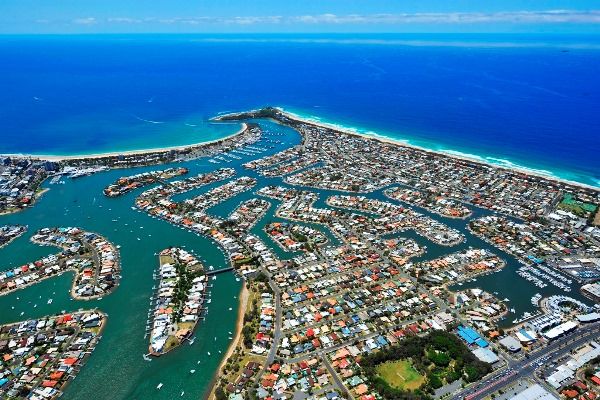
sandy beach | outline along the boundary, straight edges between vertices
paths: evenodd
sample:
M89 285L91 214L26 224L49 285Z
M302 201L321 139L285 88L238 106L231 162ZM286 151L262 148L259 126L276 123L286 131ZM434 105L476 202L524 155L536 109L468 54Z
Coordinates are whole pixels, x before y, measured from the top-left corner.
M53 161L58 161L80 159L92 159L110 157L122 155L135 155L166 152L176 150L184 150L204 146L232 138L241 134L246 130L247 124L243 122L241 127L235 132L222 138L209 141L185 145L156 148L120 151L91 154L69 155L49 155L27 154L19 154L15 153L9 154L2 154L3 157L22 157Z
M514 171L523 174L530 175L553 181L594 190L599 190L598 187L549 175L544 174L525 168L506 166L502 166L476 158L463 155L453 154L449 152L434 150L423 147L410 144L403 141L397 140L376 134L373 135L361 133L351 129L346 129L336 125L318 121L308 118L304 118L298 115L277 107L278 110L287 117L295 121L313 125L333 130L345 134L378 141L384 143L405 147L446 157L458 159L487 166L496 169Z
M500 165L478 158L446 151L434 150L377 134L368 134L359 132L355 130L301 116L288 111L280 107L274 107L287 117L295 121L329 129L345 134L372 140L376 140L380 142L409 148L445 157L458 159L482 165L496 169L512 171L574 186L595 190L599 190L599 187L558 177L548 174L541 173L531 169ZM232 138L244 132L248 125L243 121L240 129L233 133L220 139L192 144L157 148L108 152L104 153L72 155L54 155L20 154L16 153L0 155L6 157L22 157L54 161L81 159L91 159L123 155L134 155L164 152L175 150L184 150L204 146L213 143ZM223 114L210 119L218 122L220 117L230 114ZM249 112L255 112L260 110L250 110Z
M243 282L239 295L239 303L238 312L235 329L235 334L224 356L215 373L210 386L211 387L210 392L207 398L211 400L214 396L214 393L217 386L217 380L223 367L224 367L227 361L232 355L236 348L240 343L242 328L243 328L244 318L247 308L249 296L249 291L246 286L245 282Z
M248 303L249 295L249 291L247 288L245 283L243 283L242 288L239 295L239 304L235 330L235 335L225 355L219 366L219 371L224 366L227 360L233 353L240 339L244 321L244 316L246 312Z

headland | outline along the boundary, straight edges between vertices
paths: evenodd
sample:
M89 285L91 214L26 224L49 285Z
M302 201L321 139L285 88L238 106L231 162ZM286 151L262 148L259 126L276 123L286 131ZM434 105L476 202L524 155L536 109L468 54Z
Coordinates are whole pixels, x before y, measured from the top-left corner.
M134 370L142 380L150 368L161 378L142 390L147 398L160 389L162 394L182 397L194 390L208 393L207 386L181 376L181 363L191 363L188 378L201 365L212 365L214 397L291 397L309 392L324 398L448 397L481 399L494 391L485 382L502 380L507 369L530 377L530 361L561 360L575 347L587 346L597 335L600 316L580 293L594 293L594 287L581 286L600 278L600 229L593 223L600 199L597 189L344 131L297 118L274 107L218 117L222 121L253 121L236 139L194 150L56 161L10 158L7 170L14 172L15 189L31 189L50 176L56 185L67 175L79 180L63 187L87 188L41 214L42 218L81 218L80 207L102 207L104 221L120 207L120 215L98 231L121 237L128 262L141 268L123 268L123 282L133 287L131 276L146 282L118 301L139 302L151 321L138 324L141 346L120 339L131 331L114 329L110 334L137 357L147 358L148 335L152 353L162 357ZM98 276L89 260L97 257L77 240L88 232L48 229L36 236L40 242L64 247L85 266L49 256L10 270L1 277L6 296L27 295L26 287L73 267L77 272L76 287L91 296L104 285L111 299L122 294L100 276L122 271L102 268ZM217 277L248 286L248 296L236 290L214 290L210 299L203 292ZM180 245L188 236L202 246L198 262ZM373 374L400 365L402 378L389 375L387 387ZM142 266L156 264L155 258L144 258L148 241L160 259L160 272ZM212 314L202 313L203 304L210 304L219 313L211 324L197 321ZM201 346L172 351L197 333ZM121 177L111 168L146 167ZM88 236L108 254L111 250L102 237ZM174 374L165 375L162 367L175 359ZM159 163L179 164L162 171L148 167ZM217 252L217 270L203 259ZM121 303L110 311L125 318ZM170 257L173 250L184 256L184 263ZM104 171L93 179L78 178ZM45 206L43 201L25 215ZM234 303L240 302L235 321ZM279 124L264 123L265 117Z

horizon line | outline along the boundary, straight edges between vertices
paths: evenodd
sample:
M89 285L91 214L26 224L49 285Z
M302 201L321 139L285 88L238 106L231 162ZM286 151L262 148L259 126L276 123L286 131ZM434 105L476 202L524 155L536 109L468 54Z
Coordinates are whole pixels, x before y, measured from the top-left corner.
M553 32L511 32L507 31L489 32L457 32L453 31L443 32L423 32L419 31L407 32L379 32L375 31L371 32L305 32L301 31L295 32L222 32L217 32L0 32L0 36L116 36L121 35L144 36L152 35L173 36L198 35L199 36L220 35L233 36L250 36L257 35L280 36L303 35L312 36L323 35L343 35L347 36L352 35L362 36L373 35L383 36L388 35L451 35L456 36L489 35L487 36L500 35L531 36L596 36L600 37L600 32L575 32L571 31Z

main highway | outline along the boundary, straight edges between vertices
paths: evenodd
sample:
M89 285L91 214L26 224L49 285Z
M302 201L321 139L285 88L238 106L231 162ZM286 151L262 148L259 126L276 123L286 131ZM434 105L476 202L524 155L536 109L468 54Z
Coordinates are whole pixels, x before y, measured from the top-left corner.
M453 400L479 400L484 398L508 385L513 383L523 378L530 377L536 370L551 360L555 360L574 350L592 340L596 340L600 338L600 323L596 322L584 326L569 334L550 343L539 350L530 354L528 358L524 358L519 360L508 360L506 367L490 375L485 379L469 386L459 392L453 396Z

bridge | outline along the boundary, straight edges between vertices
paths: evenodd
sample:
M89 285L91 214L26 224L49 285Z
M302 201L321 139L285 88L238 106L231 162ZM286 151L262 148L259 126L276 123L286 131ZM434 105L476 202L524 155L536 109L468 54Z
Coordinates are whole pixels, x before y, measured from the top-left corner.
M206 275L210 276L219 274L231 271L235 270L233 269L235 268L231 266L229 267L228 267L216 270L207 271L206 274Z

